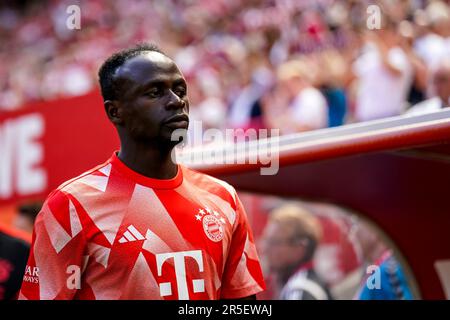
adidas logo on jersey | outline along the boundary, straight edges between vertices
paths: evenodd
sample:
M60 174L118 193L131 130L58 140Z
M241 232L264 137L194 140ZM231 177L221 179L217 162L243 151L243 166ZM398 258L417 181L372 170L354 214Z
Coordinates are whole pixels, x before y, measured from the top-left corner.
M131 224L123 234L123 236L119 239L119 243L124 243L136 241L141 240L145 240L145 237L132 225Z

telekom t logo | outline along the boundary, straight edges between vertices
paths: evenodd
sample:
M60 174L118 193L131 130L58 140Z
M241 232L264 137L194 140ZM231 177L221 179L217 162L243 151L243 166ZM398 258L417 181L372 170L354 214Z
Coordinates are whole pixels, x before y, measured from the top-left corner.
M189 300L189 295L186 278L185 257L190 257L194 259L197 263L199 267L199 271L203 273L203 265L202 250L194 250L192 251L186 251L165 253L156 255L158 276L162 276L162 267L166 260L173 258L174 260L174 265L176 276L176 280L178 295L179 300ZM160 293L161 297L168 296L172 295L172 287L171 282L165 282L160 284ZM205 292L204 283L204 279L193 279L193 289L194 293Z

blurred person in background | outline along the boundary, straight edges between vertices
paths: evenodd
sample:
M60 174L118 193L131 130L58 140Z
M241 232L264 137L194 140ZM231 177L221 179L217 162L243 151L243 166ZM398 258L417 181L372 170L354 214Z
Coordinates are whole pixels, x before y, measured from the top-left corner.
M17 214L13 222L14 227L18 229L22 230L31 235L33 230L35 220L37 215L41 209L42 205L42 202L35 201L37 202L31 202L20 205L18 209Z
M414 15L414 20L417 31L417 35L414 44L414 49L417 54L424 62L429 69L433 68L444 58L450 56L450 10L448 4L442 1L430 1L423 10L417 10Z
M270 128L279 128L282 134L287 134L324 128L328 126L328 108L326 99L320 91L314 86L315 76L317 72L308 62L306 59L297 59L286 62L277 69L277 79L279 83L274 95L282 95L282 97L266 97L265 102L264 109L266 120ZM278 101L278 106L275 110L276 99L281 99L281 103Z
M23 278L30 248L30 244L23 235L23 234L13 229L0 224L0 300L12 300L17 299Z
M399 263L390 250L387 250L379 260L375 261L374 265L379 267L379 271L380 279L379 278L380 288L373 287L369 287L368 280L365 281L357 295L357 300L412 300L413 298L412 293L410 289L404 272ZM373 282L374 285L377 282Z
M353 64L353 71L356 77L357 85L355 112L355 121L366 121L399 115L406 109L407 95L409 91L412 80L412 68L408 57L400 46L400 42L394 25L392 21L388 20L379 30L369 30L364 32L365 43L361 50L361 54Z
M401 49L403 49L411 64L412 70L412 82L407 97L407 101L408 105L414 105L426 99L427 87L427 79L428 69L426 65L414 49L414 41L418 31L417 27L414 24L407 20L403 20L398 25L397 30L399 35Z
M319 87L327 102L328 108L328 127L333 127L343 125L347 114L347 94L344 86L345 82L345 73L347 72L347 68L349 67L344 58L337 50L326 50L317 55L317 59L316 63L322 66L320 73L318 73L318 79Z
M363 262L362 266L365 276L357 293L354 299L363 300L393 300L412 299L412 294L403 270L391 250L386 247L378 233L373 230L367 223L359 222L355 228L354 235L356 238L356 243L359 243L360 255ZM375 270L371 275L366 269L370 266L374 266L378 267L378 274ZM376 280L369 278L379 276L379 283L380 287L376 287ZM369 281L374 287L369 286Z
M429 83L430 91L433 97L419 103L410 108L407 113L409 115L414 115L427 113L437 111L450 106L450 56L449 56L436 65L431 72L430 77Z
M190 88L189 94L190 102L191 103L189 113L190 121L193 125L188 128L187 142L190 147L194 147L205 144L205 142L195 137L202 136L206 130L213 128L221 130L223 128L227 110L224 100L221 96L221 92L216 90L211 90L211 87L215 87L216 82L206 75L204 76L202 83L199 84L199 77L187 80L194 84Z
M255 54L251 54L251 57L244 63L240 62L238 67L241 81L241 85L236 97L231 104L228 119L228 124L233 128L249 129L250 128L258 129L266 127L261 102L262 97L272 83L273 79L272 75L261 59Z
M321 239L322 233L320 222L308 211L296 204L285 204L271 212L269 219L263 233L262 240L262 252L263 260L266 263L275 285L274 291L277 299L286 300L327 300L332 298L327 287L314 271L313 264L313 259L315 251Z

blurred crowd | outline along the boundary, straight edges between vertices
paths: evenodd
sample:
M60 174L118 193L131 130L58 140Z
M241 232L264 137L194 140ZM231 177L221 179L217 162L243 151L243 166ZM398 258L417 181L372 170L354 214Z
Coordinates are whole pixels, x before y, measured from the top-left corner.
M40 1L25 0L0 5L0 59L5 62L0 65L0 111L20 109L29 102L50 100L85 94L97 88L97 70L102 61L113 51L141 41L155 42L176 61L188 80L192 119L203 121L203 127L228 128L278 128L284 134L400 115L411 109L417 112L436 110L449 105L450 87L450 8L448 1L418 0L362 1L322 0L318 1L278 0L172 0L160 1L98 0L82 1L52 0ZM81 10L81 29L67 29L67 6L77 4Z

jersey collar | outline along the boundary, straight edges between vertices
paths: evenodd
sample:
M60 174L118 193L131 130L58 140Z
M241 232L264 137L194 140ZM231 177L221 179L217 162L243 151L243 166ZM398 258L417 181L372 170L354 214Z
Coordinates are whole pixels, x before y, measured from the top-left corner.
M177 168L177 172L176 176L170 179L157 179L148 177L140 174L136 172L127 166L117 157L118 151L115 151L110 159L113 169L117 170L124 175L139 184L153 188L160 189L172 189L180 186L183 180L183 175L182 168L178 163Z

